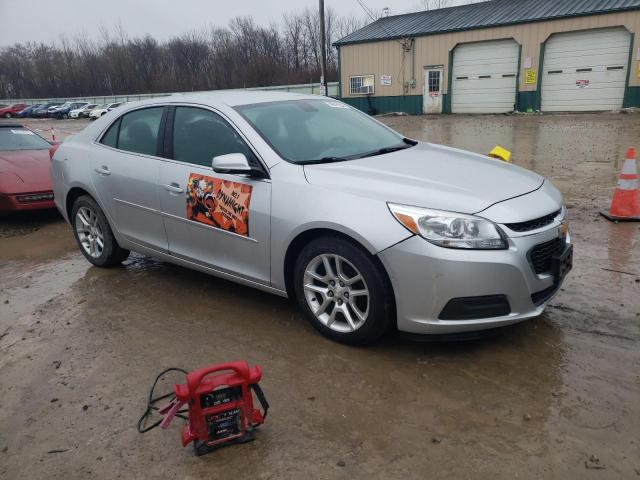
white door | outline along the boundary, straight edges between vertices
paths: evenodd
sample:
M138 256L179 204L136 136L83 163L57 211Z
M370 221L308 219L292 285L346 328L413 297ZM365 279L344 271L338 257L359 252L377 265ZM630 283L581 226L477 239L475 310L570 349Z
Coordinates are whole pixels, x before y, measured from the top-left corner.
M542 84L542 103L541 107L543 111L597 111L618 109L622 107L626 81L631 36L625 28L610 28L558 34L551 36L545 45Z
M425 67L424 72L423 110L424 113L429 114L437 114L442 113L442 92L443 66L438 66L436 67Z
M501 113L513 111L515 107L517 74L518 70L519 46L514 40L499 40L458 45L454 51L452 79L452 113Z

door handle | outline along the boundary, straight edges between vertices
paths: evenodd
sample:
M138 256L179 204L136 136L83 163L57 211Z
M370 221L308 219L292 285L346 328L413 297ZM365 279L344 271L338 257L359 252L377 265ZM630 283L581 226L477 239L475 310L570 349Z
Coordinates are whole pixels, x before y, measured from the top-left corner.
M107 176L108 175L112 174L111 173L108 167L104 165L103 165L100 167L95 168L95 170L98 174Z
M174 182L173 182L169 184L164 184L163 187L166 190L172 193L183 193L184 189L180 187L178 183Z

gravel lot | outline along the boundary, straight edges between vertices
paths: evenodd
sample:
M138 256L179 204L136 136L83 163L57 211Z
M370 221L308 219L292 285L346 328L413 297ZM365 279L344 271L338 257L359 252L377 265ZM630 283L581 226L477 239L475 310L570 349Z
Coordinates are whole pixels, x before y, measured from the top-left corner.
M597 215L607 205L628 145L640 147L640 118L638 114L557 115L385 117L381 120L409 136L485 153L497 143L512 150L514 162L547 176L562 190L568 204L575 249L575 268L543 316L479 341L455 343L413 343L392 337L370 348L348 348L320 337L287 300L134 254L122 268L103 270L91 267L77 251L70 230L55 211L0 218L0 478L350 478L495 478L640 478L640 224L611 224ZM169 430L138 434L135 427L154 376L169 365L189 369L236 358L264 366L263 388L273 409L254 443L226 448L201 458L180 446L180 422L176 420ZM59 139L82 128L87 121L28 120L29 125L49 138L53 126Z

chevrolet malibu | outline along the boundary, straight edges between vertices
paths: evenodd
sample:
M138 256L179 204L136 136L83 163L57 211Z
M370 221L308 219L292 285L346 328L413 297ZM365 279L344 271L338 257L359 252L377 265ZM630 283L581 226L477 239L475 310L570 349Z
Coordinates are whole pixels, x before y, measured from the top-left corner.
M394 328L411 336L453 334L501 327L538 316L561 285L572 264L572 247L561 194L546 178L517 166L465 151L408 139L354 108L330 98L271 92L221 92L178 95L129 104L108 114L62 144L52 157L51 170L56 206L71 224L79 249L90 263L102 267L118 265L133 251L294 299L314 327L332 339L351 344L371 343Z

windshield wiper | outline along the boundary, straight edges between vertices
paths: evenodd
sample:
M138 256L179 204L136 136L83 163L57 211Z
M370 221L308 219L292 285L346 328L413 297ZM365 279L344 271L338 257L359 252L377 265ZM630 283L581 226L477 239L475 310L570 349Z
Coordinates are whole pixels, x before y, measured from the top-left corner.
M359 158L363 158L370 157L378 155L390 153L401 150L409 148L416 145L417 142L407 138L402 138L403 144L389 147L384 147L372 152L370 152L360 156Z
M323 157L320 159L303 162L306 165L314 164L327 163L332 163L346 161L350 160L350 158L334 156L326 156L328 157Z

